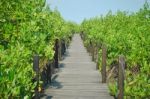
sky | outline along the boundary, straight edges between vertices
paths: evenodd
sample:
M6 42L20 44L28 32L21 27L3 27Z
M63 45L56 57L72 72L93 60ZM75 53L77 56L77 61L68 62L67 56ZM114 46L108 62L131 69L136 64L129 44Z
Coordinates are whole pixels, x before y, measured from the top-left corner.
M61 14L65 20L77 22L75 23L81 23L85 18L87 19L93 17L102 15L105 16L111 9L112 13L114 13L119 10L123 11L134 12L138 11L139 9L143 7L143 5L145 2L145 0L47 0L47 4L49 5L51 9L53 9L57 8L57 9Z

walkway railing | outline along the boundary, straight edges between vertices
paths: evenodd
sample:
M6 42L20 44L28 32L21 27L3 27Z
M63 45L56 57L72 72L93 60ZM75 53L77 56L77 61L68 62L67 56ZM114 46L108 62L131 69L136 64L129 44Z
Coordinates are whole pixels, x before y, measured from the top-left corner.
M95 47L94 45L91 41L89 44L91 45L87 46L85 47L87 47L87 51L92 55L92 59L94 62L95 60L97 65L96 69L99 69L99 62L100 64L99 59L101 57L98 57L98 52L101 48L102 52L101 63L102 69L101 67L102 79L102 83L106 83L107 81L106 82L107 78L107 73L106 69L107 63L107 49L105 45L99 45L99 47L96 43L95 45L96 45ZM117 73L118 77L117 84L118 86L118 91L115 97L118 99L123 99L124 95L124 81L125 77L124 79L125 75L125 59L123 55L119 56L118 57L118 64L117 62L118 66L117 65L118 69L117 67L118 75ZM81 38L84 40L85 39L83 33L81 33Z
M117 96L116 94L117 99L123 99L124 95L124 80L125 72L124 74L125 69L124 71L125 65L125 60L123 55L122 55L118 57L118 65L119 63L118 70L118 84L117 82L118 87L118 91ZM102 72L101 70L102 74L102 83L106 83L106 77L107 79L106 72L106 66L107 60L106 62L107 58L106 60L107 56L107 50L105 45L103 45L102 48Z
M36 82L35 92L34 92L35 94L33 98L36 99L40 99L40 95L43 89L42 88L48 84L51 84L52 82L52 76L55 72L55 69L59 68L59 59L60 61L65 53L66 49L66 47L67 47L65 42L64 40L60 40L56 39L55 43L54 52L55 50L54 58L52 60L48 60L43 69L42 70L41 72L39 66L40 62L39 64L40 60L40 56L38 55L34 55L33 60L33 69L36 75L35 76L33 79L33 83ZM43 85L41 87L40 85L40 81L43 81Z

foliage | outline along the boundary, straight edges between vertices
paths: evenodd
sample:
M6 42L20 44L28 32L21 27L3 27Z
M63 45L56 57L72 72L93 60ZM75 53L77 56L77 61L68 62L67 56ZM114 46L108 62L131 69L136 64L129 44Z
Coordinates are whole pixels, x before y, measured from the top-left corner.
M139 12L133 13L123 12L119 11L115 14L112 14L111 11L104 17L104 16L92 18L88 20L84 20L81 26L81 31L83 31L83 34L85 38L85 42L86 46L90 45L90 41L91 42L98 45L99 46L103 44L107 45L108 55L108 61L109 67L113 61L117 59L120 54L122 54L126 57L127 67L126 71L127 71L126 75L125 88L125 95L129 96L133 96L135 98L148 98L150 95L149 91L150 91L150 38L150 8L148 2L146 2L143 8L138 11ZM114 93L116 91L113 91L113 95Z
M31 98L33 95L34 90L36 83L33 83L32 80L35 75L32 69L32 64L33 66L32 60L34 54L39 54L41 58L45 60L54 58L53 57L54 53L53 49L55 40L56 38L60 39L64 39L68 40L69 37L72 36L72 32L74 28L72 28L76 26L75 24L70 22L66 22L61 16L57 10L53 11L45 4L45 0L1 0L0 3L0 58L0 98L7 99L11 97L12 98Z

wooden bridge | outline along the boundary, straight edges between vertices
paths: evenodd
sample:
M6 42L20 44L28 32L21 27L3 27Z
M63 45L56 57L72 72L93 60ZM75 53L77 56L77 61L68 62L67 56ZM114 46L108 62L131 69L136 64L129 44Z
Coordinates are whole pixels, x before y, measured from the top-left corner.
M44 99L114 99L113 97L109 95L109 88L108 90L107 84L103 84L101 80L102 79L101 76L100 72L97 70L96 69L96 65L95 63L91 61L91 58L84 47L83 43L79 35L80 34L75 34L73 38L72 42L69 48L66 53L66 56L64 60L60 62L59 68L58 72L54 75L53 75L51 87L50 85L45 91L45 96L41 98Z

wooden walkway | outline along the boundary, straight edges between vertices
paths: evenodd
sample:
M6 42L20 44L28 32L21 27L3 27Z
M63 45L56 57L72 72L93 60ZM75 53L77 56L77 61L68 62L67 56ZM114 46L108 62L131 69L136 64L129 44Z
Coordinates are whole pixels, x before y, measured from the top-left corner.
M84 47L81 39L79 35L77 34L75 34L72 42L69 49L67 50L66 57L64 60L60 62L60 67L59 72L55 74L52 81L52 85L48 87L45 91L45 96L41 99L114 99L113 97L109 95L108 88L106 84L102 84L101 81L101 76L99 71L97 70L96 69L96 64L90 60L92 59L91 58Z

